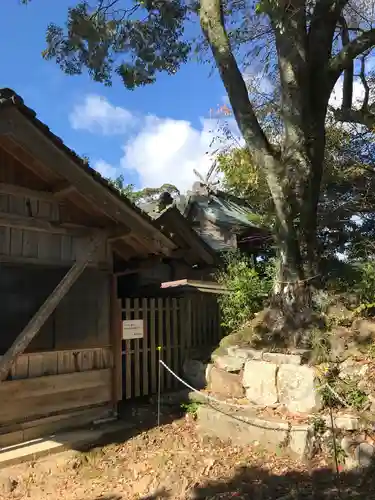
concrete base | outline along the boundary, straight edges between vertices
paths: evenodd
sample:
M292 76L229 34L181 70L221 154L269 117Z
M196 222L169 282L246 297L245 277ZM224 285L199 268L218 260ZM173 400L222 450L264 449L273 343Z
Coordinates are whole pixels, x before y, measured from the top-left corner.
M198 411L198 427L201 433L218 438L224 441L230 441L237 445L249 445L256 444L271 451L282 451L301 459L307 458L309 452L312 433L312 429L307 425L292 425L284 421L262 419L257 417L255 411L249 410L242 410L234 411L229 408L224 406L218 408L202 405Z
M0 468L18 464L24 462L68 450L74 450L81 451L97 444L100 444L111 436L131 428L131 426L122 421L115 421L115 422L88 429L60 433L46 437L29 441L16 445L9 446L1 449L0 454Z

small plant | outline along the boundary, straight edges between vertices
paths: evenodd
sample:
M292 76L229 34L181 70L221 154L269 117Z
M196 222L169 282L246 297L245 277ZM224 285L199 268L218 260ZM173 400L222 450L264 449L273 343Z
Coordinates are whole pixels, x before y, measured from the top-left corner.
M314 433L315 435L319 435L319 436L323 435L327 428L325 421L320 417L320 416L316 415L311 419L311 423L313 427Z
M200 404L199 402L191 402L187 403L182 403L181 406L182 410L183 410L188 414L194 417L195 419L197 416L197 414Z
M217 281L226 288L228 292L219 297L219 302L222 315L222 325L228 332L235 330L253 317L255 313L261 310L267 297L268 297L272 286L272 282L266 272L262 277L252 265L249 259L238 252L231 252L224 256L225 265L217 274Z
M320 378L321 385L320 390L322 401L324 407L336 408L348 405L352 408L358 411L363 409L368 400L367 394L358 388L358 380L349 378L342 380L338 377L336 371L330 370Z
M325 331L319 329L315 329L311 331L310 337L312 352L312 358L316 364L324 363L330 360L330 343L328 337L329 334Z
M375 307L375 261L371 260L368 260L360 266L360 280L356 284L356 292L359 297L360 301L360 305L355 309L354 314L357 315L370 315L374 313Z
M328 440L326 444L328 453L329 453L332 458L337 460L338 465L344 465L346 460L347 455L343 448L342 448L340 443L339 440L332 436L332 438Z
M353 408L357 410L359 410L363 409L368 400L368 396L362 391L356 387L352 387L348 392L346 395L346 400L349 405Z
M375 359L375 342L372 342L368 345L367 350L367 354L369 358Z

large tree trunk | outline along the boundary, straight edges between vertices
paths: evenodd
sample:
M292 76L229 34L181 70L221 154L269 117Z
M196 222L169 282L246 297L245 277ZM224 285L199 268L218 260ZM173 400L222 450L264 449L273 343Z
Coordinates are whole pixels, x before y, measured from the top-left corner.
M306 97L301 91L301 86L308 80L301 68L304 59L299 50L305 44L303 34L295 32L287 44L278 43L279 56L283 62L280 69L283 85L283 104L285 128L285 145L281 151L271 145L260 126L250 102L247 89L231 49L224 25L220 0L201 0L201 24L214 56L222 79L227 91L234 115L254 161L264 170L274 204L277 222L277 240L279 251L280 266L275 281L273 306L278 308L284 318L284 328L300 328L311 309L310 276L305 273L313 267L316 219L317 197L310 196L308 211L303 199L306 193L306 183L311 173L311 155L307 153L308 141L306 141L307 131L305 119L308 112ZM309 220L309 231L303 231L302 204L306 213L305 221ZM300 44L294 49L290 42L298 37ZM291 52L296 57L292 65L287 59Z

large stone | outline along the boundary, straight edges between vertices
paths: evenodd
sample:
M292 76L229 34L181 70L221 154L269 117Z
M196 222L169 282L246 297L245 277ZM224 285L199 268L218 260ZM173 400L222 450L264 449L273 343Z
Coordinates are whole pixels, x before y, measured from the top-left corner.
M332 361L336 361L336 359L342 359L347 357L347 348L353 337L353 332L348 328L342 326L338 326L333 328L329 336L329 339L331 354Z
M362 319L358 318L353 322L352 327L357 333L357 337L360 342L366 342L370 340L375 340L375 322L367 319Z
M228 372L239 372L243 367L245 363L245 359L239 357L235 357L227 355L223 355L225 356L217 356L214 358L214 362L217 367Z
M213 366L210 371L208 379L208 389L213 393L220 396L235 398L242 398L244 395L244 391L243 387L241 383L241 379L239 374L231 373Z
M311 456L312 450L313 430L311 426L305 425L299 426L291 426L290 430L289 439L289 445L290 451L300 459Z
M243 347L243 348L237 346L233 346L228 348L228 353L231 357L232 356L246 360L248 359L261 360L263 355L263 351L250 348Z
M359 418L351 415L340 415L342 416L337 416L334 421L336 429L351 431L358 430L360 427L360 422Z
M321 399L315 385L315 374L313 368L306 366L295 366L286 364L280 366L277 379L277 386L280 403L286 406L289 411L294 412L306 413L316 411L321 408Z
M186 360L183 364L182 370L185 378L188 383L192 385L196 389L202 389L206 387L207 383L206 372L207 374L207 364L197 360Z
M263 355L263 360L265 361L274 363L278 365L282 364L301 365L302 359L303 358L299 355L295 354L287 354L279 353L265 352Z
M261 361L256 361L250 360L245 363L245 366L243 376L243 385L246 389L246 395L250 402L267 406L276 404L278 400L276 385L276 377L277 365Z
M369 444L370 443L362 442L355 450L354 455L359 467L363 468L370 467L374 462L375 453L375 449L373 445Z

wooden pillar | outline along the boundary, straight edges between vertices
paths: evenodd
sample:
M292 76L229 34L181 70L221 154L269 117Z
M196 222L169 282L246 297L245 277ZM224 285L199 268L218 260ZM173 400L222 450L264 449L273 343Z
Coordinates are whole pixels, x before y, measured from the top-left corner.
M114 409L117 410L117 403L122 400L122 376L123 378L122 369L122 311L121 302L118 297L117 284L117 276L112 274L111 279L110 308L110 329L111 329L110 333L113 358L112 396L112 401Z

